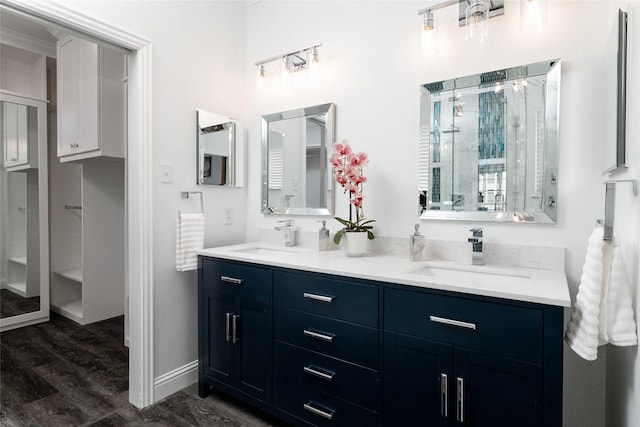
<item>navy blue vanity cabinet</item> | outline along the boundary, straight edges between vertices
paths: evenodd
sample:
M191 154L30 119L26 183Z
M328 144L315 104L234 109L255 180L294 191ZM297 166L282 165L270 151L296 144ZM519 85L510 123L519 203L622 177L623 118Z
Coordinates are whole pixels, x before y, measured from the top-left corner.
M433 425L448 426L561 426L562 354L562 308L487 298L416 291L386 287L384 293L384 391L385 395L384 424L391 426Z
M326 426L376 426L381 424L381 385L380 374L381 352L379 328L379 286L332 276L284 270L274 270L274 405L299 420L296 424Z
M262 407L271 402L272 348L272 312L271 308L272 278L271 269L244 263L216 260L200 256L198 275L199 307L199 395L204 398L212 386Z

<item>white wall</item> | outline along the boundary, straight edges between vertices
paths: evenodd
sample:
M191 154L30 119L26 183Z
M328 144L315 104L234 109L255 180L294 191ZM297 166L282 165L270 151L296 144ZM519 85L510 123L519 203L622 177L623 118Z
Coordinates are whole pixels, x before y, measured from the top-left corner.
M154 319L154 377L158 377L197 360L197 272L178 273L175 268L175 221L179 208L186 212L199 210L198 197L184 201L180 197L180 191L203 191L206 222L205 246L210 247L244 241L246 190L196 185L196 155L195 112L197 108L232 117L243 118L245 97L244 72L244 29L245 5L240 2L195 1L191 2L177 1L61 1L63 5L94 18L150 40L152 45L152 116L153 164L158 169L160 162L173 164L173 183L167 184L159 183L159 176L153 183L154 215L153 267ZM224 225L224 208L232 208L233 225Z
M640 359L637 346L625 348L621 348L609 346L607 353L606 387L607 397L607 426L640 426ZM615 178L640 178L640 126L637 121L640 114L640 3L634 2L626 5L625 10L629 11L628 86L628 96L627 113L628 123L627 140L628 146L627 155L629 168L628 173ZM633 305L637 321L640 308L640 224L640 197L632 197L629 185L618 185L616 203L615 233L618 243L622 246L634 297Z
M380 235L408 237L417 219L417 146L419 126L419 84L527 63L557 58L563 61L560 128L559 211L557 225L520 225L483 223L488 242L556 246L566 247L566 270L572 295L576 294L588 239L597 219L603 216L604 187L600 184L601 172L608 167L605 154L613 147L604 147L614 136L615 68L615 27L617 9L607 1L549 1L548 27L541 33L520 32L519 2L507 1L505 15L490 21L490 40L483 46L467 45L464 40L464 30L455 24L455 7L434 14L440 24L439 51L435 56L421 56L418 11L432 2L377 1L373 2L262 1L247 8L247 118L250 146L257 146L260 133L260 115L329 102L337 103L337 140L348 138L355 149L367 151L370 159L364 205L366 216L377 220L375 232ZM565 426L603 426L605 422L605 371L606 351L601 349L599 361L588 363L566 350L564 400ZM262 91L256 89L254 61L319 42L323 43L320 75L312 78L301 73L292 76L289 89L281 86L275 69L267 67L267 81ZM250 152L248 161L247 239L258 239L258 228L273 228L276 219L259 214L260 152ZM421 226L428 238L464 241L472 224L429 221ZM304 231L317 230L316 218L295 218L296 225ZM342 194L337 194L337 215L345 216L348 204ZM340 228L336 221L328 221L333 232Z

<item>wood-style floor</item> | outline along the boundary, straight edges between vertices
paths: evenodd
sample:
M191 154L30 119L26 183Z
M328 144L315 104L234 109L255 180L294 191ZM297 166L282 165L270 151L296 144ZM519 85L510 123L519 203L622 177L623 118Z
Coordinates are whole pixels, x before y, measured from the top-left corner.
M140 411L128 402L128 350L123 345L123 318L120 317L84 326L80 326L53 312L49 322L4 332L0 336L0 423L3 427L24 426L121 426L150 424L164 426L276 426L283 425L272 418L237 401L214 391L206 400L197 395L197 384L192 385L148 408Z
M40 296L24 298L6 289L2 289L0 292L0 318L5 318L17 315L38 311L40 308Z

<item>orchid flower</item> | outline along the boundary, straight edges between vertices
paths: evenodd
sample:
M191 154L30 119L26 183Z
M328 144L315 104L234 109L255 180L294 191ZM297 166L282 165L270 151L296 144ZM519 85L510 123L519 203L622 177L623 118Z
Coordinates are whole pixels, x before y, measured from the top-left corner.
M333 240L337 245L346 231L354 231L367 232L369 239L373 239L374 235L371 230L374 227L370 224L376 220L365 220L363 210L363 185L367 180L363 173L363 169L368 163L368 158L367 154L363 152L353 153L352 149L347 140L345 139L333 144L333 151L329 161L332 166L335 180L344 190L349 195L349 220L345 220L337 217L335 218L346 227L337 232ZM352 206L355 210L355 221L353 221L353 215Z

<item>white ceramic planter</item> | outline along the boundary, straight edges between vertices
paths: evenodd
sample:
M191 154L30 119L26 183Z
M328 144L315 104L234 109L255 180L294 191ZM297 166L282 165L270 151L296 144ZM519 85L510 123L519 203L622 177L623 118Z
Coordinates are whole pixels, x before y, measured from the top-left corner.
M341 241L341 245L344 252L347 256L353 257L357 257L361 256L367 252L368 248L368 241L367 232L358 232L348 231L344 233Z

